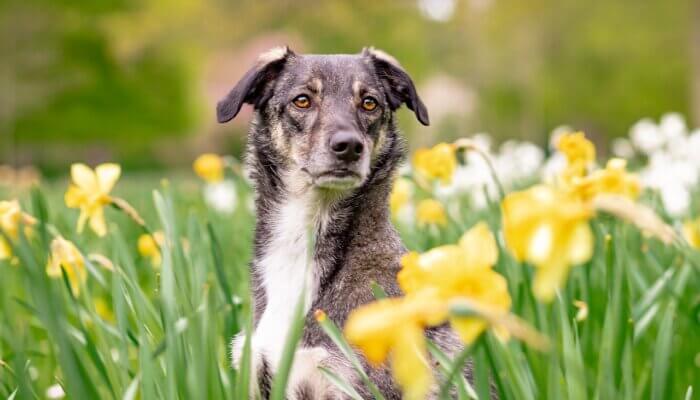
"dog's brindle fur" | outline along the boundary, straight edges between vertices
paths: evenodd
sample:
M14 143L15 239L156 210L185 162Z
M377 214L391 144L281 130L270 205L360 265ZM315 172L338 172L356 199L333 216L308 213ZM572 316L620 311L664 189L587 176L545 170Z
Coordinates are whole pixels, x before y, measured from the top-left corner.
M353 384L364 399L371 396L349 364L314 320L313 311L321 308L338 326L343 326L351 310L374 299L368 283L375 281L391 296L401 295L396 280L400 257L406 251L390 221L387 201L396 168L405 158L405 145L396 128L393 112L404 103L422 124L428 125L428 114L409 76L392 57L378 50L366 49L356 55L297 55L287 48L278 48L263 55L217 107L218 120L225 123L235 117L243 103L253 104L255 112L248 138L246 160L247 170L255 188L257 220L252 267L255 327L252 338L254 377L263 399L269 396L271 379L277 368L298 297L306 287L306 317L303 335L290 375L287 396L293 399L330 399L346 398L320 375L317 366L323 365ZM400 399L400 391L387 368L366 367L371 378L388 399ZM427 334L451 355L459 350L458 340L446 329L440 326ZM232 345L234 364L238 363L245 333L235 337ZM335 146L339 140L348 142L356 157L342 157L344 146ZM362 104L369 97L377 106L372 110L363 109ZM297 104L298 96L304 96L310 101ZM313 252L307 252L307 243L313 243Z

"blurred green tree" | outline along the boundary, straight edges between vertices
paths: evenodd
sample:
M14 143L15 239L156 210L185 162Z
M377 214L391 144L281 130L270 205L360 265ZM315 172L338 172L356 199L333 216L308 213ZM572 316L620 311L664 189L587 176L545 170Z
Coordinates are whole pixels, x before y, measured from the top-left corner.
M232 84L250 63L249 53L258 38L289 38L305 52L330 53L355 52L371 44L395 55L420 85L442 74L473 95L474 105L462 105L470 110L459 117L449 117L429 130L421 129L422 142L453 138L484 130L499 138L518 137L545 143L549 131L559 124L570 124L599 139L626 134L629 126L642 117L657 117L666 111L678 111L698 118L700 100L700 44L696 16L699 7L690 0L637 1L517 0L457 0L454 12L447 21L435 21L422 15L415 1L352 2L331 0L310 4L287 0L264 2L258 1L118 0L98 1L76 0L13 0L0 6L1 33L0 50L12 62L1 65L4 91L0 96L2 159L60 166L73 159L109 157L134 166L161 163L189 163L192 153L203 147L190 145L193 138L219 152L233 151L229 141L240 140L243 125L216 127L211 114L212 93L207 92L204 67L218 55L227 54L235 69L213 83L220 86ZM408 135L419 130L410 117L400 119ZM158 152L164 143L180 152ZM211 131L227 140L209 140Z

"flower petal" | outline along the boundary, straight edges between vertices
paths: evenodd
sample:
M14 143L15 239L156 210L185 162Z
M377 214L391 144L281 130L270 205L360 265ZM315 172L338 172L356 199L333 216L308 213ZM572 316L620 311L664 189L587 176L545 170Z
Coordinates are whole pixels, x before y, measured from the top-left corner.
M120 177L121 169L119 165L112 163L98 165L95 171L96 172L97 182L101 191L106 194L110 192Z
M467 258L465 264L477 266L492 266L497 263L498 255L498 248L493 235L488 226L485 222L480 222L464 234L458 243L465 251Z
M483 320L479 318L465 317L454 317L450 319L451 326L465 344L469 345L475 342L476 340L487 327L487 323Z
M536 298L543 302L549 303L553 300L557 290L562 286L568 275L570 267L564 260L557 260L554 262L540 265L535 274L533 285L533 292Z
M551 224L545 223L538 226L533 232L529 242L527 259L534 264L540 264L548 262L552 254L553 248L553 241L556 239Z
M77 223L77 231L78 233L82 233L84 229L85 223L87 222L88 218L88 214L85 208L81 208L81 210Z
M580 264L589 260L592 256L594 244L594 238L588 223L583 222L578 224L577 224L573 231L569 240L568 257L569 261L574 264Z
M411 400L421 400L426 398L433 380L433 376L427 364L427 355L425 346L425 339L423 335L423 330L420 326L414 325L415 326L402 327L398 334L392 354L392 366L393 374L397 381L401 385L403 392L403 398Z
M53 255L49 257L46 268L46 272L49 277L56 278L61 276L61 270L60 263L56 257L56 256Z
M92 192L98 190L97 179L93 170L86 165L81 163L71 164L71 177L75 185L87 192Z
M104 216L104 212L102 208L96 208L91 215L89 219L89 225L92 230L100 237L104 236L107 232L107 228L106 223Z
M86 197L84 191L74 185L70 185L64 196L64 200L67 207L72 208L77 208L86 202Z
M376 366L380 364L385 360L393 341L393 336L396 329L396 322L398 317L396 312L399 308L401 304L401 299L384 299L356 308L349 316L344 328L344 332L346 337L351 344L361 349L363 353L371 364Z
M0 237L0 260L3 260L11 258L12 256L11 248L9 244L3 237Z

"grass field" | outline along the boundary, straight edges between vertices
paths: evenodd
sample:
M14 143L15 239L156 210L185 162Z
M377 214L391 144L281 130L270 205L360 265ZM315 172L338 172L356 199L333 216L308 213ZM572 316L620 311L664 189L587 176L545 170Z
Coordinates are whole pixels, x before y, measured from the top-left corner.
M115 399L247 399L248 364L237 371L230 367L228 343L234 334L251 323L247 280L254 218L250 210L250 191L244 181L234 175L238 206L232 215L215 211L202 199L202 184L189 173L173 174L164 182L160 176L138 176L124 170L111 195L126 200L146 222L142 227L118 207L106 207L107 233L102 238L88 228L77 234L78 210L67 208L63 198L69 181L48 181L31 190L0 192L0 200L16 196L27 216L13 234L7 224L2 226L13 256L0 261L0 398L30 398ZM532 256L515 257L504 221L501 194L488 194L486 203L478 206L470 197L457 195L443 201L442 218L420 213L420 199L432 196L430 184L421 183L414 168L410 198L402 203L418 204L418 220L401 217L397 207L397 223L408 249L421 252L458 241L464 232L481 220L495 233L498 259L490 270L505 278L510 304L506 311L533 334L535 330L546 338L546 346L531 346L526 335L511 327L511 340L501 341L491 328L468 345L459 358L471 357L476 367L472 386L455 377L442 385L456 385L461 398L487 398L490 377L501 398L520 399L696 399L700 373L700 254L681 234L682 219L669 217L655 192L646 189L635 202L655 210L675 236L667 243L654 236L654 227L631 216L599 209L582 221L591 230L591 254L575 263L552 299L544 300L533 294L534 276L543 271ZM49 255L62 256L53 239L60 235L76 246L80 253L63 254L65 262L49 277ZM464 311L452 301L448 312L454 318L476 318L498 327L502 313L492 319L478 308ZM139 251L140 235L163 231L154 253L144 243ZM532 179L504 188L508 193L533 183ZM447 376L454 363L442 359L442 376ZM644 235L636 225L649 228ZM420 327L428 323L412 319ZM281 389L284 379L275 380Z

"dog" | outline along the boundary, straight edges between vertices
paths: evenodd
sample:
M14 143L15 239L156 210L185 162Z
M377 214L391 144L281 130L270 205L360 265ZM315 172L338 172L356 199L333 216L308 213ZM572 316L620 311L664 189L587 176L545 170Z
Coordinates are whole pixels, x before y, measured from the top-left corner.
M322 309L332 321L342 327L352 309L375 300L369 285L373 280L391 296L402 295L395 278L400 268L400 258L406 251L390 220L388 198L397 168L405 159L406 145L396 126L395 111L405 104L421 124L429 125L428 111L418 95L412 79L393 57L379 50L367 48L354 55L300 55L283 46L264 53L217 106L217 121L224 123L234 119L244 103L253 105L254 114L247 140L245 163L247 173L254 186L257 218L251 274L254 309L254 330L251 340L253 366L252 379L263 399L269 397L271 380L277 370L300 294L305 293L305 326L288 380L287 399L341 399L347 397L324 378L317 367L324 366L350 383L363 398L372 398L349 363L316 323L313 310ZM370 368L363 359L370 378L387 399L400 399L401 393L387 368ZM451 356L460 350L459 340L445 326L428 330L428 336ZM239 363L246 331L233 338L232 355L234 366ZM471 369L464 371L470 378Z

